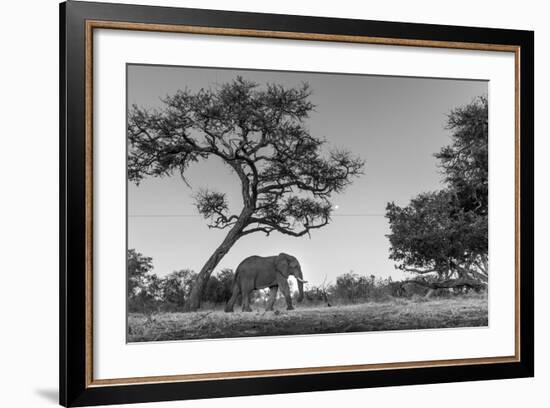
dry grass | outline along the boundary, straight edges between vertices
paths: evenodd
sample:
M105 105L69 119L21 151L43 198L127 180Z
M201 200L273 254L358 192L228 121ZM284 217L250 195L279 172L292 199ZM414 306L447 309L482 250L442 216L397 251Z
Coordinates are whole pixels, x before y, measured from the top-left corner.
M422 298L408 300L404 299L396 299L382 303L369 303L328 307L303 307L292 311L280 310L273 312L266 312L259 308L250 313L237 312L228 313L218 310L203 311L192 313L162 313L151 316L140 314L130 314L128 321L128 341L133 342L261 336L351 332L417 329L488 326L488 305L486 296L469 296L443 299L426 300Z

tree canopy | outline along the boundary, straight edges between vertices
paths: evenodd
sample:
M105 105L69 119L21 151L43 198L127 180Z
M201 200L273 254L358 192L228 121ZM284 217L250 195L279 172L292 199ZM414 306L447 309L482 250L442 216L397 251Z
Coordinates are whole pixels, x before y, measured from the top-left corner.
M128 295L131 296L141 292L148 284L149 274L153 268L152 259L141 254L134 249L129 249L127 255L127 263L128 283L127 287Z
M440 160L440 165L446 183L455 193L461 207L467 211L473 211L479 215L487 215L488 205L488 101L486 97L482 96L465 106L454 109L449 115L446 128L451 131L451 144L443 148L434 156Z
M164 106L161 110L151 111L134 105L128 114L128 137L130 144L128 163L128 178L137 184L145 177L180 175L185 182L186 169L193 163L214 156L219 158L238 175L241 185L242 209L231 213L225 192L200 190L195 196L197 210L208 220L209 227L228 230L227 236L205 264L198 276L189 309L194 310L200 306L200 296L213 269L238 239L245 235L260 232L268 235L274 231L299 238L329 223L332 206L330 199L332 194L342 192L351 182L353 178L363 173L364 161L347 151L335 149L324 152L326 141L310 134L305 122L314 108L309 99L311 91L307 83L295 88L286 88L277 84L269 84L263 87L256 83L239 78L213 89L202 89L197 92L181 90L163 100Z
M435 273L445 279L453 276L488 281L488 115L487 98L481 96L468 105L453 110L448 116L447 129L451 130L451 144L444 147L435 155L439 160L446 187L439 191L423 193L412 199L408 205L402 207L392 202L387 204L386 215L390 224L390 258L396 261L399 269L419 274Z

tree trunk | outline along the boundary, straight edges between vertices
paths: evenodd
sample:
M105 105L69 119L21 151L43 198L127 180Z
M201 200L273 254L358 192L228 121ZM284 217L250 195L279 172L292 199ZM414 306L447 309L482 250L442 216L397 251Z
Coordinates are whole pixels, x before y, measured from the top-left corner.
M188 300L185 304L184 311L197 311L200 307L201 299L211 275L215 268L224 256L228 253L230 249L241 236L242 231L246 226L249 219L252 213L252 210L244 208L239 216L239 218L236 223L227 235L223 241L209 258L200 271L193 286Z

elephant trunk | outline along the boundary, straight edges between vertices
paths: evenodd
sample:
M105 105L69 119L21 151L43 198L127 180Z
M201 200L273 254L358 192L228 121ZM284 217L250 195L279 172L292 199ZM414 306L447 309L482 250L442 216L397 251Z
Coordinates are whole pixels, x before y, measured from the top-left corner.
M297 299L298 302L302 302L302 301L304 297L303 288L303 284L307 282L308 281L303 280L303 276L300 270L299 272L295 274L296 279L297 281L299 293L299 295Z

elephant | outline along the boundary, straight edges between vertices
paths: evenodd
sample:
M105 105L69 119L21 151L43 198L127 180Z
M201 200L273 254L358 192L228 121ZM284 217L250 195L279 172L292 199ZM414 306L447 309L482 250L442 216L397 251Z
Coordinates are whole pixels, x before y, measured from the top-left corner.
M249 296L252 291L259 289L270 288L270 293L266 308L266 311L272 311L279 287L284 295L288 311L293 309L288 282L289 275L293 275L297 280L299 292L298 302L303 301L303 284L308 282L304 280L299 262L295 257L281 252L278 256L251 256L243 260L237 267L233 283L232 295L225 308L225 312L232 312L234 304L240 294L242 301L242 311L251 312L249 301Z

